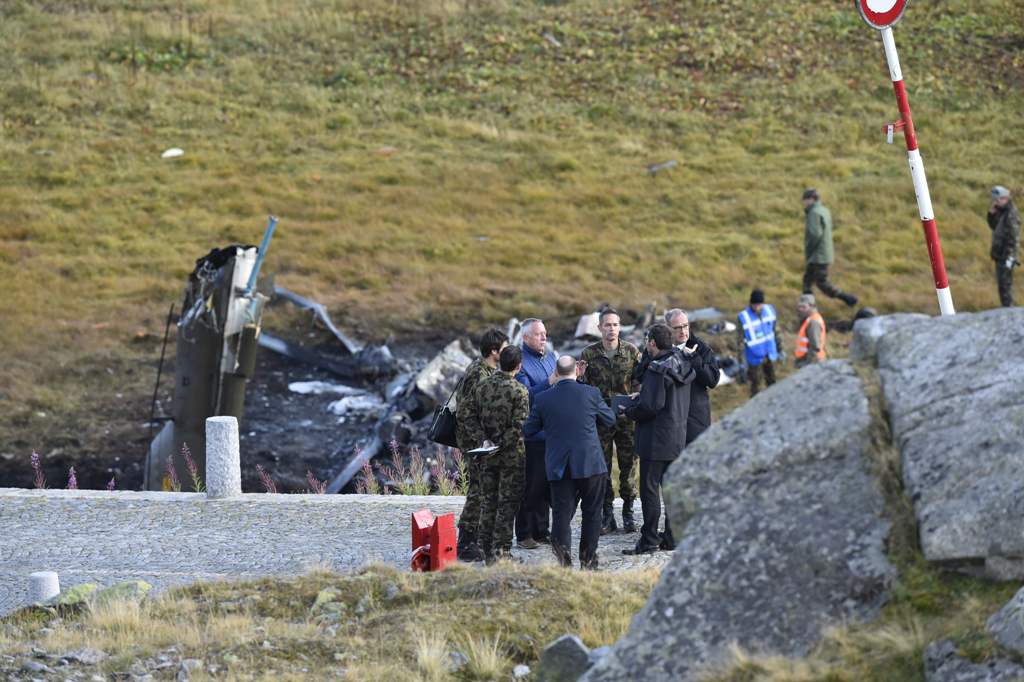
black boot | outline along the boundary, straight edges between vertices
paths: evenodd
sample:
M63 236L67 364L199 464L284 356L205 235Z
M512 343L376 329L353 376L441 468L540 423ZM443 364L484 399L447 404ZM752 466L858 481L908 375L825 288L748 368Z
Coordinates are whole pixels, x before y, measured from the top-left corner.
M617 530L617 526L612 509L608 509L603 514L602 526L601 531L601 536Z
M459 533L457 548L457 559L464 562L476 562L484 560L484 553L478 545L476 537L474 533L467 531L463 531Z
M855 295L843 292L837 296L849 307L854 307L858 303L858 299Z
M632 500L624 501L622 512L622 530L626 533L631 533L636 531L636 527L632 505Z

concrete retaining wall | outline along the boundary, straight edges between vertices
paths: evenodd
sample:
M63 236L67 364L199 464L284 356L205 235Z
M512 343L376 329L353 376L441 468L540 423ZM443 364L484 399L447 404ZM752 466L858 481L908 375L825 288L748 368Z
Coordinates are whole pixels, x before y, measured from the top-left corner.
M196 581L300 574L320 564L340 571L351 570L374 560L407 567L410 548L410 514L426 507L438 514L461 511L464 497L435 497L343 495L286 495L248 494L229 499L211 500L204 494L182 493L0 489L0 615L27 603L30 573L47 570L58 572L62 589L84 582L112 583L138 577L159 588Z

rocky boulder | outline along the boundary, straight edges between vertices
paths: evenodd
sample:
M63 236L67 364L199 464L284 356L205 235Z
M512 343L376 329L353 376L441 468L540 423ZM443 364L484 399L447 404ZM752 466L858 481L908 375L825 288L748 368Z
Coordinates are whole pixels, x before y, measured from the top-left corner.
M974 663L959 656L955 644L947 639L930 644L925 653L925 682L1020 682L1024 677L1024 667L1006 659L995 659L981 663Z
M989 619L987 623L987 631L1002 649L1019 658L1024 659L1024 589L1021 589L1011 601Z
M818 642L823 626L872 617L885 601L895 571L883 552L889 529L883 497L872 474L872 423L868 398L851 364L831 361L805 369L759 394L756 398L712 427L670 467L664 490L679 545L648 602L632 622L629 631L583 679L593 682L620 679L690 680L721 661L732 641L750 650L800 656Z
M989 577L1006 580L1024 577L1024 446L1024 308L1009 308L894 325L877 339L877 362L895 441L901 453L904 484L913 501L924 555L928 560L981 571Z

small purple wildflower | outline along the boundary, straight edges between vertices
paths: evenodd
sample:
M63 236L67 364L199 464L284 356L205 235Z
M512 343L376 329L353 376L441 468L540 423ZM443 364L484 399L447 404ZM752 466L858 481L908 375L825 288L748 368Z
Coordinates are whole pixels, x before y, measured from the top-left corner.
M109 492L113 492L115 488L116 484L115 477L112 476L106 487L108 493Z
M193 492L199 493L204 491L203 483L198 471L198 467L186 443L183 442L181 453L192 481Z
M78 490L78 485L75 470L73 466L69 468L69 472L67 485L67 489L72 490Z
M276 494L277 492L276 485L270 475L261 465L257 464L256 467L259 477L267 493Z
M172 491L176 492L180 492L181 488L180 482L173 460L173 455L168 458L166 468L166 479Z
M315 494L325 494L327 485L326 481L320 481L314 476L310 470L307 470L307 482L309 483L311 492Z
M34 486L38 489L44 489L46 486L45 476L42 470L39 455L36 451L33 451L30 458L31 464L34 474Z

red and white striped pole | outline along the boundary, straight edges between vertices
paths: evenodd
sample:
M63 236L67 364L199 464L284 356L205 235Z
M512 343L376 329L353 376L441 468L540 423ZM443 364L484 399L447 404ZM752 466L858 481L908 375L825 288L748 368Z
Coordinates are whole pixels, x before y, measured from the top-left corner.
M888 66L902 120L887 126L887 142L893 142L893 132L900 129L904 132L911 174L928 251L941 315L954 315L955 310L950 290L923 162L919 149L895 43L892 28L902 15L908 0L857 0L861 15L868 24L880 31Z

